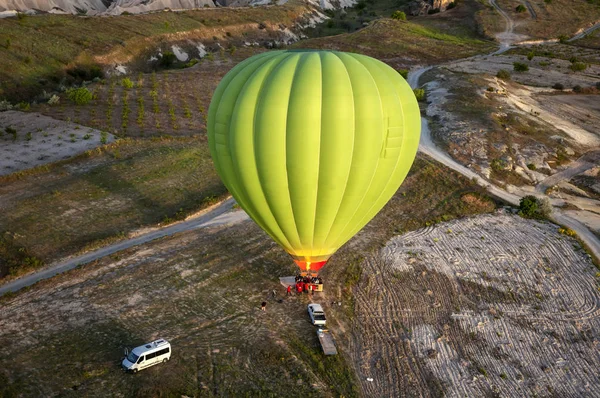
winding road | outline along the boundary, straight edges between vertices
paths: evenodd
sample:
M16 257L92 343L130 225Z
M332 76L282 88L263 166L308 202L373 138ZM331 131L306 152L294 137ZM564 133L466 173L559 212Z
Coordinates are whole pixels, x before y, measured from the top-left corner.
M52 265L47 268L15 280L4 285L0 286L0 296L6 293L13 292L34 284L38 282L75 268L79 266L132 247L181 232L218 225L238 222L248 218L245 212L234 212L228 213L233 207L235 200L230 197L222 202L205 210L197 215L182 222L176 223L141 235L134 238L121 241L84 254Z
M429 156L448 167L468 178L476 180L479 185L485 187L490 194L514 206L518 206L522 195L508 192L484 179L472 170L458 163L445 152L436 146L432 139L427 119L422 116L422 124L421 139L419 145L419 151ZM596 258L600 258L600 240L585 225L562 212L559 208L554 207L549 219L576 232L578 236L585 244L589 250ZM514 21L497 4L495 0L489 0L490 5L492 5L506 21L506 27L504 32L497 35L501 48L487 55L497 55L506 51L516 44L519 36L514 34ZM420 77L434 66L427 66L410 71L407 80L413 89L419 87ZM561 173L555 180L559 181L563 177L570 174L570 168ZM538 191L536 196L547 198L545 194ZM574 169L586 166L576 164ZM544 186L544 180L539 185Z

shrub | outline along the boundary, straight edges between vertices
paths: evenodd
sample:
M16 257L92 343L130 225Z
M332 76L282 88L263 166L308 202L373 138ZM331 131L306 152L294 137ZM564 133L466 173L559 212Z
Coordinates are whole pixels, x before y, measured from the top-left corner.
M169 67L175 62L176 58L175 54L172 52L167 51L163 53L161 58L160 60L160 64L164 67Z
M600 90L600 82L597 82L596 85L595 85L598 90Z
M577 93L581 93L583 90L582 86L578 85L577 85L573 87L573 91Z
M490 168L495 171L498 172L504 170L506 167L506 162L502 159L493 159L490 164Z
M563 44L567 42L569 38L567 35L560 35L558 38L560 43Z
M106 144L108 139L108 133L104 131L102 131L101 134L101 138L100 140L101 144Z
M588 65L582 62L574 62L570 67L571 70L576 72L578 71L582 71L586 69Z
M77 105L84 105L88 103L92 100L93 95L87 88L83 87L79 88L71 88L66 91L67 98Z
M0 112L13 109L13 106L9 101L5 100L1 100L0 103Z
M506 80L510 80L511 76L510 72L508 70L502 69L498 71L496 76L501 79Z
M415 96L418 102L419 101L423 101L425 98L425 90L420 88L418 88L413 90Z
M529 70L529 66L526 64L518 62L514 62L513 65L514 70L518 72L525 72Z
M575 56L571 56L569 59L569 60L571 63L575 63L578 62L578 58Z
M397 70L397 71L403 78L407 79L409 71L406 69L399 69L401 70Z
M456 5L456 1L452 1L454 2L449 3L447 7L447 11L448 10L455 8L457 4Z
M527 58L530 62L535 56L535 52L532 51L527 54Z
M541 200L536 197L532 195L529 195L521 198L519 208L519 215L526 218L542 218L547 217L550 213L552 208L548 200L546 199Z
M491 87L487 87L486 91L490 92L494 92L495 90L494 88L490 86Z
M515 9L517 13L522 13L527 11L527 9L524 5L520 4L515 8L517 9Z
M564 90L564 85L561 83L557 83L553 85L553 89L560 90Z
M406 20L406 16L405 12L397 10L393 14L392 12L391 18L397 20Z
M537 168L535 164L531 163L530 163L528 164L527 165L528 169L533 170L531 171L535 171Z
M126 89L130 89L134 87L134 83L132 82L130 78L126 77L121 80L121 85Z
M440 9L438 8L434 8L436 9L429 9L428 12L429 15L439 13L440 11Z

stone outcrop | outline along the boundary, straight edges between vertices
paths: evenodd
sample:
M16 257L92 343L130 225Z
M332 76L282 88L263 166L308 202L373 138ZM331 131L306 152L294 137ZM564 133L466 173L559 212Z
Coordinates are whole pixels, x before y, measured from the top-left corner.
M409 14L415 16L428 14L432 10L440 11L444 11L448 8L449 4L453 2L453 0L415 0L410 3L408 10Z

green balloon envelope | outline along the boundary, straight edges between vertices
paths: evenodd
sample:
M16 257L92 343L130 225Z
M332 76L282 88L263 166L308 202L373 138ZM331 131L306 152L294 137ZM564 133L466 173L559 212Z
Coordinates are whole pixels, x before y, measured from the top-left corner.
M405 178L416 156L421 128L419 108L411 87L394 69L379 61L364 55L332 51L301 50L266 52L247 59L236 66L222 79L213 96L209 109L207 129L210 151L218 173L231 194L252 219L292 256L301 269L316 271L346 242L371 220L391 198Z

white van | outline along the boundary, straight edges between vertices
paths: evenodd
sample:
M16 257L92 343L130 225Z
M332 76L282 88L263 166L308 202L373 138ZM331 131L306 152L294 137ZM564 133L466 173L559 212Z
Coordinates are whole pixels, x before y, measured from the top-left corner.
M139 370L143 369L162 362L166 362L170 359L171 353L171 346L169 342L163 339L159 339L152 342L135 348L128 353L126 357L122 362L122 366L125 370L134 372L135 373Z

